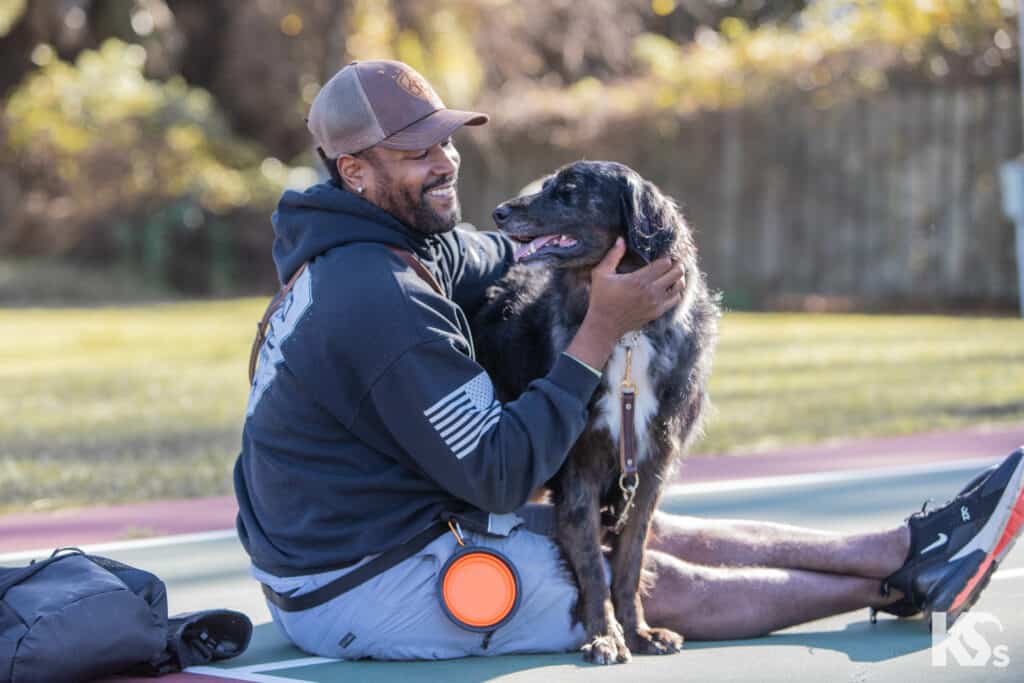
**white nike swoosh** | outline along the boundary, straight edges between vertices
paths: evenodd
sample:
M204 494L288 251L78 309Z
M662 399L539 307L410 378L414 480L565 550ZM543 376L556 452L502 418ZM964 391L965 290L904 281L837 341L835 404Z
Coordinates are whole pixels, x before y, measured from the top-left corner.
M947 535L943 533L939 533L937 540L922 550L919 554L924 554L939 547L940 547L946 543L948 539Z

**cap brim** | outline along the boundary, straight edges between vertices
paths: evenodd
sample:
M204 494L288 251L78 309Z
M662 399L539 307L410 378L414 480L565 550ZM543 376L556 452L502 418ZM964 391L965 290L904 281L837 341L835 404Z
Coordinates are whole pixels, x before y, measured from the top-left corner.
M448 109L439 109L379 142L378 146L391 149L408 151L426 149L445 140L461 127L480 125L488 122L489 118L485 113Z

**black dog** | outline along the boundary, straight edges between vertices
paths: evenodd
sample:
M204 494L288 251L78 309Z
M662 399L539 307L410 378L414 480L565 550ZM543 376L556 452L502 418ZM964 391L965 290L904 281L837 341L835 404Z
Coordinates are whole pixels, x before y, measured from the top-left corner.
M685 266L685 288L681 304L618 345L590 404L588 425L555 478L548 484L556 507L557 539L581 590L575 617L586 629L585 659L598 663L628 662L631 653L672 653L681 650L683 637L667 629L648 627L639 598L646 536L671 466L699 431L720 310L699 269L692 234L674 202L628 167L617 163L580 161L566 166L544 180L541 191L505 202L493 212L499 228L522 245L517 251L518 264L488 292L487 302L472 321L479 360L491 376L501 401L515 399L532 380L545 375L576 333L587 311L591 271L619 236L626 237L628 248L618 272L632 271L657 258L670 255ZM620 385L624 378L627 344L631 344L631 379L635 386L635 405L628 409L634 416L635 433L620 428L626 407L620 403ZM636 473L620 464L620 439L635 437ZM603 571L602 540L611 546L612 585L609 593Z

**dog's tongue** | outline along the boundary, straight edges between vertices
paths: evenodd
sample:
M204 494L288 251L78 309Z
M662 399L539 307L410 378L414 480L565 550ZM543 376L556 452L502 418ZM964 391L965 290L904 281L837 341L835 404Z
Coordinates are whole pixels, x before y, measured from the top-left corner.
M515 261L519 261L533 254L543 246L549 242L558 238L558 235L553 234L551 235L545 235L534 239L530 242L517 247L514 254Z

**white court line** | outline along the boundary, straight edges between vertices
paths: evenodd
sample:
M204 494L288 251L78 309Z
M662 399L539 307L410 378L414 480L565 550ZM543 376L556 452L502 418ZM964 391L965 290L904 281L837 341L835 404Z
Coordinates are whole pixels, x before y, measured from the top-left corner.
M342 659L321 657L314 656L292 660L285 660L251 665L237 668L233 671L241 671L251 673L257 673L286 668L306 666L341 661Z
M264 672L277 670L303 667L342 661L340 659L320 657L307 657L250 665L234 668L222 668L203 666L190 667L183 670L188 673L204 674L263 683L293 682L297 679L265 675Z
M189 667L183 670L184 673L197 674L201 674L214 677L246 681L250 681L256 683L295 683L299 679L291 678L287 678L264 674L249 672L242 669L236 670L205 666L197 666L195 667Z
M992 580L1006 580L1024 578L1024 568L1018 568L1016 569L1007 569L997 570L997 572L992 575Z
M819 473L774 476L672 485L665 491L665 495L701 495L725 492L741 491L840 483L855 481L885 479L895 477L976 469L980 470L1001 460L996 457L986 457L910 465L868 469L853 469Z
M74 546L88 553L100 553L121 551L159 547L171 545L224 540L237 537L237 532L234 528L186 534L182 534L96 544L91 544ZM34 559L49 557L55 548L49 548L14 552L6 554L0 554L0 564L7 563L22 562Z

